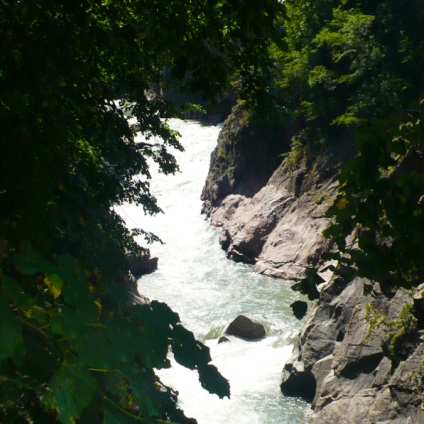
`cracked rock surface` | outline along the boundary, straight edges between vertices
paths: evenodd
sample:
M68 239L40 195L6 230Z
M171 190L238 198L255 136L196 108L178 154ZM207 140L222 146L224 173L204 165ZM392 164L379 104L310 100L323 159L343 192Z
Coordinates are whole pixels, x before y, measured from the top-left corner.
M405 290L399 289L392 299L387 298L380 290L378 284L374 284L374 290L370 295L364 296L364 284L371 284L367 280L359 278L349 282L338 276L328 283L321 292L320 298L310 312L297 341L292 356L284 367L281 387L283 394L302 397L307 400L312 400L312 412L308 418L308 422L316 424L346 423L350 424L399 423L424 424L424 354L423 331L417 331L408 338L407 351L402 358L394 358L388 346L398 328L396 322L405 306L413 304L413 297Z
M236 110L225 123L218 140L218 145L212 154L209 173L202 193L203 211L210 219L211 224L222 228L220 242L230 259L255 265L255 271L270 276L287 280L294 280L304 277L305 269L321 267L321 254L331 249L332 242L324 238L321 233L329 224L325 214L331 204L337 188L337 167L346 153L338 150L334 147L323 153L315 162L294 164L280 157L288 148L292 131L281 126L262 131L250 122L240 110Z

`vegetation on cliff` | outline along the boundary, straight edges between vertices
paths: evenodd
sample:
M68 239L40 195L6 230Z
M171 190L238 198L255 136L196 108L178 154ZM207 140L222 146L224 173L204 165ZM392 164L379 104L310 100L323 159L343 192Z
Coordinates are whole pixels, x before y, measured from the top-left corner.
M179 108L150 93L153 85L167 87L173 84L202 92L212 98L234 78L241 94L251 104L264 97L262 82L271 71L267 48L271 41L281 42L280 24L282 6L277 0L232 2L224 0L213 2L101 1L4 1L0 3L0 125L0 262L0 422L103 422L108 423L176 421L180 423L189 421L177 407L175 393L163 386L155 375L154 368L170 367L167 355L170 348L178 362L198 372L202 386L221 397L229 395L229 384L210 363L209 351L181 326L178 316L165 305L157 302L146 304L129 299L127 285L127 254L141 253L133 238L135 234L144 234L149 241L156 238L139 230L129 231L112 208L125 202L137 203L152 215L161 211L149 190L148 157L156 162L162 172L172 174L179 168L168 148L182 149L177 134L167 126L166 119L178 115ZM146 140L138 145L135 141L136 132L141 132Z
M420 1L394 1L376 2L364 0L322 1L315 2L286 0L287 18L285 38L288 47L285 52L276 53L280 71L277 76L279 102L302 129L294 139L293 148L296 157L318 155L323 146L349 139L355 142L357 153L354 158L341 166L339 195L329 213L336 221L324 234L335 239L339 251L331 257L353 268L356 274L378 282L384 287L404 286L412 287L422 283L424 276L424 256L422 247L424 230L424 133L423 128L424 96L422 24L424 9Z

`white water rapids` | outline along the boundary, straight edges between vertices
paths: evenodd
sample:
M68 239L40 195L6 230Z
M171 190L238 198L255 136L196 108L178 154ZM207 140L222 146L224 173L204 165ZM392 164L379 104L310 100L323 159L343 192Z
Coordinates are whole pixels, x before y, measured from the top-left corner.
M196 338L210 347L213 362L231 385L231 399L222 400L201 388L195 373L180 366L174 362L171 369L158 371L163 382L179 392L179 403L187 416L196 418L199 424L297 424L304 423L307 404L297 399L285 398L279 388L282 367L291 353L293 341L301 325L293 316L289 304L299 298L285 282L258 275L249 266L228 261L218 243L219 231L211 226L200 213L201 206L200 195L207 174L211 151L215 146L221 126L210 126L191 121L171 120L171 127L180 131L185 152L175 154L182 171L174 176L165 176L152 170L152 191L165 213L155 217L146 217L141 208L130 205L120 211L130 228L140 227L159 236L166 244L149 246L152 256L159 256L159 270L139 279L139 291L150 298L165 302L179 315L184 326L195 334ZM217 340L223 333L227 325L240 313L264 323L268 336L261 341L249 342L229 336L230 342L218 344Z

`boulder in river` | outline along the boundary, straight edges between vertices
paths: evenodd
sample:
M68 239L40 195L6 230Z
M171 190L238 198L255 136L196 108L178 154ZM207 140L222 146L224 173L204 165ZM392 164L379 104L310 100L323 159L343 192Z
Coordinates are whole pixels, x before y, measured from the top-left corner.
M263 338L266 334L264 326L260 323L249 318L243 315L239 315L237 318L232 321L226 330L226 334L228 334L251 340Z

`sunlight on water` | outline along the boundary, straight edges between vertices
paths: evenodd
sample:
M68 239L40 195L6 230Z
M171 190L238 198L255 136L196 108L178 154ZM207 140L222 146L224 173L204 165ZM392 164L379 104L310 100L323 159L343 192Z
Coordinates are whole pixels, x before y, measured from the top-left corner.
M173 120L170 125L182 134L182 142L187 152L175 154L182 171L173 177L153 173L152 190L165 214L154 217L146 217L141 209L130 205L119 211L130 227L138 226L159 236L166 244L149 246L153 256L159 256L159 269L151 275L143 276L139 281L139 292L152 298L165 302L180 315L181 321L200 340L209 346L214 363L231 384L231 399L222 400L202 389L195 373L180 366L173 361L173 369L158 372L163 382L179 392L180 404L188 416L196 418L199 424L225 424L237 421L241 424L303 424L307 405L303 401L283 397L279 389L282 367L290 356L294 339L300 328L300 323L293 317L289 305L299 297L284 282L255 274L249 266L228 261L218 242L218 231L210 226L200 213L201 206L200 195L208 170L210 154L215 144L221 126L203 126L197 122ZM261 341L249 342L229 336L230 342L218 344L218 339L232 320L242 313L265 324L267 337Z

